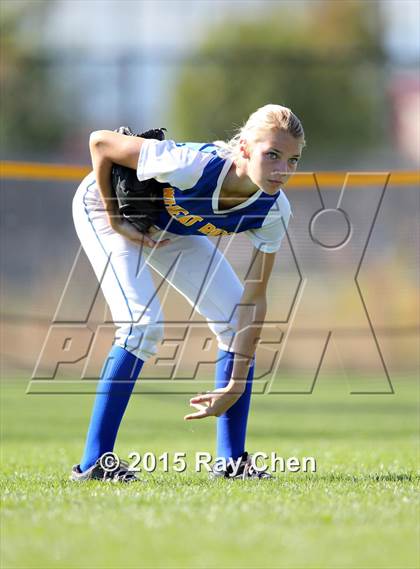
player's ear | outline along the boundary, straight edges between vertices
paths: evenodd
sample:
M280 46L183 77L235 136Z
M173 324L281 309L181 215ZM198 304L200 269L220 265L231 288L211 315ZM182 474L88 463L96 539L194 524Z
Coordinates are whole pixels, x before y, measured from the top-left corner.
M250 155L250 145L249 141L245 138L241 138L239 142L239 146L240 156L245 159L249 159Z

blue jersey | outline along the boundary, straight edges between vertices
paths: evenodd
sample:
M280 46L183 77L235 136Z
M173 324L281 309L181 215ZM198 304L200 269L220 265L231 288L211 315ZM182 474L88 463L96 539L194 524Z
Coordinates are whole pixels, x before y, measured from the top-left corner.
M163 191L165 209L161 214L157 226L179 235L197 235L220 236L243 232L250 238L255 247L265 252L276 252L279 248L291 215L290 205L283 191L279 190L275 195L268 195L260 189L243 203L228 209L219 210L219 196L223 182L232 164L232 159L219 156L217 146L210 143L177 143L171 140L159 141L150 140L144 143L140 153L137 171L139 181L154 178L165 185Z

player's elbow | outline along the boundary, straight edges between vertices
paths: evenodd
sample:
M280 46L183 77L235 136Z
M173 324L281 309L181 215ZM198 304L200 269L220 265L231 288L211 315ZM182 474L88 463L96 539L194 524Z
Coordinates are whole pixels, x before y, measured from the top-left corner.
M264 315L264 318L267 311L267 298L265 292L263 292L255 297L254 296L254 301L256 308L260 314L260 315Z
M248 286L246 286L243 294L240 301L240 304L247 307L253 307L250 313L253 321L260 321L264 320L267 312L267 299L265 291L260 290L256 290Z
M104 144L105 140L105 135L107 131L101 130L97 130L99 131L94 131L90 134L89 143L89 147L91 151L96 151L96 152L102 148Z
M257 281L258 282L252 281L247 283L246 281L241 302L244 301L248 302L257 303L262 306L267 304L267 287L265 282Z

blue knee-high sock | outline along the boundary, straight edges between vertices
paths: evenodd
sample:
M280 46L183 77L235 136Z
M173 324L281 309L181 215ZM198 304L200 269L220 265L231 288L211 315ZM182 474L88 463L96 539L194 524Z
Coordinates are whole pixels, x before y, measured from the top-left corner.
M81 472L91 467L103 453L112 451L114 446L119 427L137 378L144 362L119 346L113 346L104 365L100 380L97 386L97 392L91 417L83 456L80 466Z
M237 402L224 414L217 418L217 458L231 458L236 459L243 454L245 447L246 430L249 411L252 388L252 383L254 371L254 361L249 370L245 391ZM229 352L219 349L216 369L215 388L225 387L229 382L232 371L234 357L234 353Z

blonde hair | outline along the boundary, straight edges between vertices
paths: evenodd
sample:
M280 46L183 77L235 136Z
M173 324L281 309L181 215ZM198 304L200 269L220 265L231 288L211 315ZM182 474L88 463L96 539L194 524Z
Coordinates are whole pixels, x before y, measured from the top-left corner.
M245 124L239 128L236 134L228 141L213 141L218 148L218 154L223 157L229 157L235 159L239 157L239 141L244 138L251 138L256 141L259 135L268 131L279 130L287 132L296 138L302 138L303 144L305 144L304 133L303 127L298 117L288 108L280 105L272 104L268 104L259 108L253 113L249 117Z

